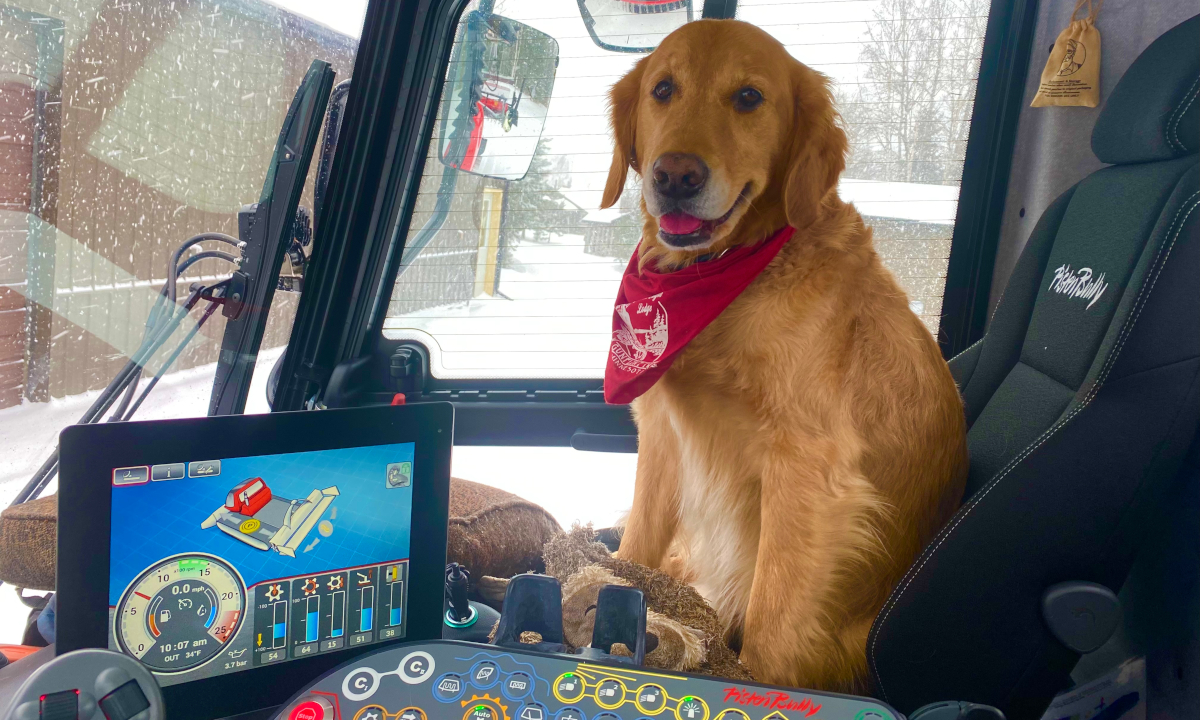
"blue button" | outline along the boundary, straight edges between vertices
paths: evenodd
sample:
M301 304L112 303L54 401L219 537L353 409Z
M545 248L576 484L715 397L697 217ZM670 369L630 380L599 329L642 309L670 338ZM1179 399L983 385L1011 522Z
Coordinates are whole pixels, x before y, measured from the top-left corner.
M564 707L556 715L555 720L587 720L586 716L577 707Z
M525 704L521 707L517 714L517 720L549 720L549 715L547 709L539 703L533 702Z
M502 685L502 692L509 700L519 700L529 695L533 689L533 680L529 675L522 672L518 672L509 676Z
M452 673L448 673L439 677L434 684L434 694L437 699L443 702L450 702L456 700L463 694L466 684L461 676Z
M495 663L488 661L481 661L473 666L470 672L470 681L476 688L485 689L493 686L500 680L500 672Z

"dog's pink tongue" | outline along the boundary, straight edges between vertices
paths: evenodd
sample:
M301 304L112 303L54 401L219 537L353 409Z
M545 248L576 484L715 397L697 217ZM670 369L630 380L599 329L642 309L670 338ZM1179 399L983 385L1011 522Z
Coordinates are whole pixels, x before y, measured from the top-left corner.
M675 235L685 235L690 234L698 230L703 223L702 220L691 215L680 211L676 211L664 215L659 218L659 224L661 229L670 234Z

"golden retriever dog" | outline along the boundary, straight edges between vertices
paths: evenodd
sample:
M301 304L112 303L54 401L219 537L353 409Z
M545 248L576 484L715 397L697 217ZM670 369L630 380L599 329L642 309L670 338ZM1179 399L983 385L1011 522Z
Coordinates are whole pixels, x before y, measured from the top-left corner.
M964 415L957 388L931 334L910 308L904 292L873 250L872 231L836 191L847 148L826 77L793 59L778 41L752 25L732 20L700 20L677 29L612 87L610 96L615 148L602 206L611 207L621 195L629 168L641 175L644 222L639 265L675 271L737 246L757 243L788 224L797 230L763 272L694 339L661 378L633 404L640 444L633 501L618 556L675 574L692 583L712 603L727 629L727 638L759 681L789 686L850 692L870 690L865 644L871 624L892 588L961 501L968 464ZM704 222L687 236L661 231L659 217L682 212Z

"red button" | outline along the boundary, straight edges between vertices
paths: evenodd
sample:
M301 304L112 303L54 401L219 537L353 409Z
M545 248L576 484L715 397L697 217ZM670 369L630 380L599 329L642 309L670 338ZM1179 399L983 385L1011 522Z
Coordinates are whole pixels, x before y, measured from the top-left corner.
M289 716L289 720L324 720L325 715L325 711L321 704L315 701L307 701L299 704L292 710Z

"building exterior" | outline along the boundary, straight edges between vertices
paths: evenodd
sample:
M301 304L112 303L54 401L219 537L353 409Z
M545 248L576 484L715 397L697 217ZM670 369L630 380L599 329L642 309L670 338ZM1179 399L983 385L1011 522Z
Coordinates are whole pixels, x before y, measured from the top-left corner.
M147 312L165 278L169 254L185 239L204 230L237 234L236 217L241 205L257 201L287 107L313 58L331 62L340 81L351 74L357 40L259 0L24 0L0 7L0 283L0 408L103 388L141 341ZM218 312L172 367L179 369L215 362L224 325ZM263 348L285 343L296 297L279 292ZM180 284L181 295L195 279L228 275L229 264L209 259L195 264ZM311 206L311 185L301 205Z

